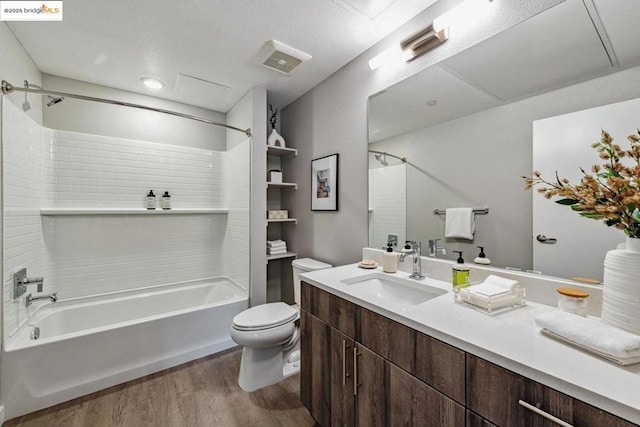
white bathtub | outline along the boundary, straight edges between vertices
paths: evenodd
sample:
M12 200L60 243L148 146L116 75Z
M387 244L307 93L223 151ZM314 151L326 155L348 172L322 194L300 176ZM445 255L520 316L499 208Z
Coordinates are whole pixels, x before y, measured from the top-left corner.
M233 317L247 307L247 293L228 278L222 277L193 282L160 286L93 297L79 298L44 304L36 309L28 324L39 326L41 334L38 340L30 339L31 326L25 324L5 342L0 365L1 372L0 397L5 407L5 418L9 419L59 403L235 346L229 335Z

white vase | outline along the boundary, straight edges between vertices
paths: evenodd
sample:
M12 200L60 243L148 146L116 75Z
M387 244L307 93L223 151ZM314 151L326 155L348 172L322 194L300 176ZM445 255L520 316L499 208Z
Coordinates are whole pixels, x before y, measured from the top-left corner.
M604 322L611 325L635 334L640 335L640 239L627 237L624 248L608 251L604 260L603 303L601 317Z
M286 147L284 138L277 132L275 128L273 128L267 140L267 145L271 146L284 148Z

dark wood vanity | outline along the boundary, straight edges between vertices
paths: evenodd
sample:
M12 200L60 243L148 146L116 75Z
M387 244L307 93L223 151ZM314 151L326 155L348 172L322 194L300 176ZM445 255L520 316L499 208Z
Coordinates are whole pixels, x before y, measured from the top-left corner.
M322 426L499 426L555 426L559 425L535 412L536 408L571 425L593 427L624 427L637 425L445 343L302 281L301 322L301 400L315 420ZM522 405L533 405L533 410Z

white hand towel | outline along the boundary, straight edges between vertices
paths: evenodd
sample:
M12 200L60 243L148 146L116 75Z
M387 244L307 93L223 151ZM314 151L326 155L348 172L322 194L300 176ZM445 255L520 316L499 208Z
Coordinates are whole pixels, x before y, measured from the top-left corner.
M282 246L286 246L286 242L282 240L274 240L270 241L267 241L267 246L271 247Z
M475 231L475 222L473 210L472 208L447 208L445 216L445 238L458 238L470 240L473 240L473 236Z
M517 281L494 275L490 275L480 284L471 286L469 289L470 293L486 297L493 297L504 294L512 293L516 291L516 286L520 283Z
M602 356L609 358L624 365L640 361L640 336L625 331L605 324L598 320L583 317L561 311L553 311L536 316L535 321L538 326L568 341Z
M282 242L284 243L272 244L267 243L267 247L270 248L284 248L286 247L286 243Z

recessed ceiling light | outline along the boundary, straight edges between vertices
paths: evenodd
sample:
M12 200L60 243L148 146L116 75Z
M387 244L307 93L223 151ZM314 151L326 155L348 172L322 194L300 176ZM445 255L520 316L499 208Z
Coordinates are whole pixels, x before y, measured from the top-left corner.
M149 77L143 77L139 80L146 86L153 89L160 89L164 87L165 86L163 82L157 79Z

